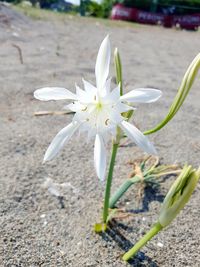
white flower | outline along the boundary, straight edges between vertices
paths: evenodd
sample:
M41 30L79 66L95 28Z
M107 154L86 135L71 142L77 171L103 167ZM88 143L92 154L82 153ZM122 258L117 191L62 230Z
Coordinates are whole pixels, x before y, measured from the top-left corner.
M95 137L94 156L95 169L98 177L103 180L105 176L106 164L106 150L105 145L109 136L110 135L116 138L116 130L118 126L124 131L127 136L146 152L152 154L156 153L155 149L145 136L134 126L129 123L122 115L122 113L134 108L127 103L148 103L153 102L159 99L161 95L161 91L154 89L144 89L142 88L133 90L126 94L120 97L120 86L118 85L115 89L111 91L110 88L111 79L108 79L110 59L110 46L109 37L107 36L103 41L100 47L98 54L95 68L96 80L96 87L83 79L84 91L76 85L76 95L64 88L49 87L36 90L34 93L35 98L45 101L54 100L73 100L73 102L66 107L75 112L72 122L60 131L53 140L47 150L44 157L44 162L53 159L64 145L77 130L87 132L89 137Z

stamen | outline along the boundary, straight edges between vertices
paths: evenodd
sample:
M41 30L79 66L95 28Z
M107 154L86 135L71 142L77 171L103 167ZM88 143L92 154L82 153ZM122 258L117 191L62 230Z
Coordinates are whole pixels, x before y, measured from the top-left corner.
M107 127L109 120L109 119L106 119L105 124Z
M87 110L87 106L83 109L82 110L82 111L86 111Z

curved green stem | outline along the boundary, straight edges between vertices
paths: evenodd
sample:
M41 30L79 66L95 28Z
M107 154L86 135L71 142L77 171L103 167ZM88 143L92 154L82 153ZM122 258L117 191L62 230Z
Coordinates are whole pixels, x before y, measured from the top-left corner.
M163 228L160 223L157 222L150 230L147 234L142 237L128 252L123 255L122 259L125 261L127 261L137 253L143 246L159 232Z
M137 183L141 182L141 177L140 177L136 175L137 176L135 176L124 181L113 195L114 196L111 196L109 204L109 208L114 208L116 204L126 191L133 185ZM165 175L174 174L178 174L182 171L180 170L178 170L164 171L168 169L169 168L164 168L163 171L161 171L157 173L152 173L153 169L152 170L145 173L145 172L143 173L144 177L144 182L148 182L150 180L154 178L158 178Z
M166 117L156 126L152 129L148 130L143 133L144 135L148 135L154 133L158 131L162 128L173 118L180 108L185 100L194 82L198 72L200 68L200 52L194 59L188 68L183 78L182 82L174 99L172 104L171 105L168 113Z
M129 188L129 187L135 183L142 181L140 180L142 179L138 176L134 176L133 178L129 179L126 180L118 189L111 198L109 204L109 208L114 208L114 207L117 202L122 196Z
M115 161L116 156L118 147L118 143L114 143L112 149L112 153L110 163L108 175L106 185L105 196L104 200L103 217L103 222L106 224L109 213L109 202L111 189L113 173Z

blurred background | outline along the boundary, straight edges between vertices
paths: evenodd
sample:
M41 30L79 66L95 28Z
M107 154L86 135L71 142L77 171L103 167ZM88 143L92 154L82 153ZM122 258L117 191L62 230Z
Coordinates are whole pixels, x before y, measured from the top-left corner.
M200 24L200 0L37 0L32 0L28 1L20 0L8 0L7 3L11 3L21 8L26 8L31 7L45 9L57 12L65 12L73 14L79 14L82 16L90 16L104 18L108 18L126 20L149 24L157 24L169 27L175 26L176 27L197 30Z

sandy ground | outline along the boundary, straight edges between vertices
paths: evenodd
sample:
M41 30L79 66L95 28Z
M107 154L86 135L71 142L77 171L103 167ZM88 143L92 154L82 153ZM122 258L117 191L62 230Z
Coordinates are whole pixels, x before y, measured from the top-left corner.
M83 136L75 136L54 161L42 166L42 158L48 145L57 132L71 120L72 115L34 116L34 112L44 110L60 110L65 103L61 102L39 102L32 97L35 88L51 85L61 86L74 90L75 82L81 85L81 78L83 77L94 82L94 65L99 45L106 34L110 34L113 50L116 45L121 53L126 91L134 88L151 86L163 90L163 96L159 103L140 105L136 113L135 123L142 130L149 129L164 117L188 65L200 49L200 33L173 30L147 26L112 23L108 25L104 21L92 19L83 19L66 16L65 20L33 21L24 17L11 23L0 22L0 144L0 226L0 267L31 267L42 266L61 267L70 266L111 267L132 266L195 267L200 266L200 228L199 224L200 212L200 187L198 186L189 203L181 214L168 229L162 232L147 245L130 264L123 263L120 258L149 228L155 221L163 198L174 178L172 177L162 182L160 190L156 191L149 189L145 191L145 199L139 203L136 201L138 188L136 187L129 191L119 204L120 207L126 206L128 211L132 212L132 217L127 220L119 220L113 230L100 236L93 232L93 225L100 220L104 186L97 179L93 166L93 143L87 144ZM155 144L163 163L186 162L198 167L200 148L199 130L200 120L200 79L198 79L182 109L171 123L158 133L149 137ZM143 152L129 142L127 146L119 149L114 177L113 190L126 178L131 169L127 162L143 156ZM62 188L64 197L63 206L43 185L46 178L51 178L56 183L68 183ZM17 47L12 45L18 45L22 52L23 64L21 64ZM112 67L110 75L115 75ZM163 244L162 248L158 246L158 242Z

